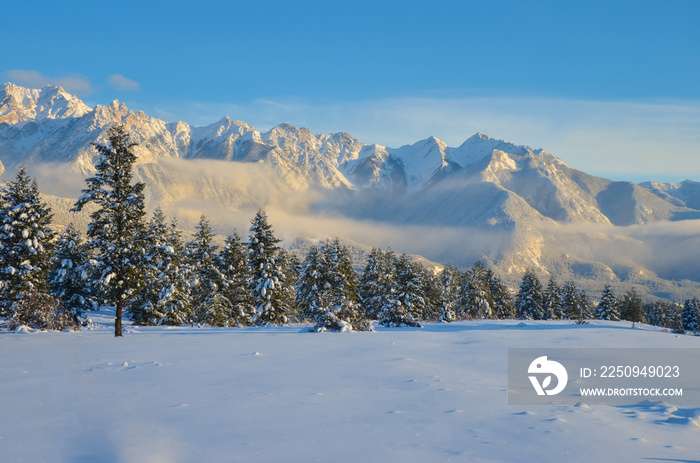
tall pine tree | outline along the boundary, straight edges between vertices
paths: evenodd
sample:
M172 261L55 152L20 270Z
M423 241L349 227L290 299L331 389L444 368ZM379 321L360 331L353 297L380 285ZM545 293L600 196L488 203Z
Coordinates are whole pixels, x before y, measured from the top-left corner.
M158 311L163 314L162 324L176 326L194 322L194 317L190 295L191 270L187 258L185 248L181 234L177 227L177 222L173 220L169 227L163 259L160 264L161 273L158 278L160 285L158 304Z
M682 320L684 331L699 332L698 313L700 305L697 299L687 299L684 304L682 314Z
M632 321L634 327L636 323L645 321L645 315L641 298L637 294L635 290L629 290L622 298L620 302L620 318L623 320Z
M617 300L611 287L606 284L603 291L600 302L596 310L596 318L603 320L617 321L620 319L619 314L619 308Z
M576 324L589 324L586 320L594 318L594 313L591 304L591 302L584 290L578 292L577 300L578 302L578 308Z
M544 291L543 296L543 307L545 318L555 320L564 318L564 314L561 293L561 291L554 276L550 276L547 286Z
M314 331L343 331L355 329L367 329L370 325L364 322L363 313L357 302L357 276L353 268L348 249L340 244L339 240L328 241L319 249L315 246L311 247L303 264L297 282L296 299L304 315L315 323Z
M422 319L426 321L439 321L441 313L441 302L442 290L440 284L439 277L440 273L437 272L435 268L431 268L421 265L421 271L422 279L421 283L425 307Z
M451 322L456 320L456 313L459 303L459 292L461 276L459 271L447 264L440 274L438 279L440 290L440 296L439 301L440 313L439 320L445 322Z
M563 318L570 319L578 319L581 311L581 302L579 299L579 292L574 282L570 280L565 283L561 290L562 309L564 314Z
M51 269L48 276L48 282L51 293L62 301L63 305L71 314L76 322L87 311L97 309L97 304L92 283L93 273L88 250L79 233L73 225L69 225L60 236L51 260Z
M490 269L486 269L486 277L490 291L490 297L491 305L495 312L496 317L501 319L508 318L513 318L515 315L513 305L512 297L507 287L495 273Z
M405 310L410 320L417 322L422 319L426 311L427 307L423 285L423 273L425 270L421 264L415 261L405 254L403 254L395 261L396 273L396 295L402 306Z
M129 309L129 313L133 321L138 324L149 325L155 325L160 324L164 316L159 307L160 294L164 281L159 278L164 268L168 263L168 247L167 243L168 229L163 211L159 208L154 211L153 217L146 227L144 238L144 276L150 283L140 287L135 296L135 300Z
M378 319L381 311L382 302L385 296L388 295L393 277L393 265L391 262L389 254L376 247L371 250L368 256L364 269L360 278L359 295L360 301L366 316L371 319Z
M366 265L360 280L360 301L367 318L377 320L386 325L399 326L406 312L399 299L396 269L396 257L392 250L383 251L374 247L368 256Z
M520 284L516 303L517 311L520 318L525 319L529 319L540 320L544 318L542 288L539 280L532 270L527 270L524 275Z
M218 251L213 242L214 234L205 215L202 215L196 228L196 232L192 241L187 244L188 257L192 271L191 292L192 304L194 308L196 321L216 326L226 326L238 324L234 321L233 307L230 301L226 302L224 294L219 294L224 285L224 278L220 270Z
M300 318L316 322L318 312L325 312L325 308L331 305L330 283L327 281L326 268L323 255L317 246L312 245L309 250L303 263L301 269L296 285L295 299L300 311Z
M379 320L380 325L395 327L405 326L421 326L411 309L411 305L405 305L415 299L418 294L414 293L414 271L406 264L400 264L399 260L391 250L384 251L378 250L376 266L369 260L367 265L372 271L363 276L363 281L368 282L376 275L377 279L374 285L370 287L373 295L369 300L372 305L372 316Z
M245 245L238 234L234 233L226 238L224 247L218 258L222 279L222 294L232 303L234 323L240 326L253 324L254 309L250 287L250 275L248 265L248 254Z
M668 314L673 314L673 310L669 309L670 303L659 301L649 303L645 304L644 309L648 323L655 326L669 327L673 317Z
M111 128L107 134L109 145L93 144L99 154L96 176L86 179L87 187L74 206L73 211L80 211L91 203L98 207L91 215L91 221L88 227L88 244L97 263L99 271L99 286L104 299L116 308L115 327L115 337L122 337L122 319L125 309L129 308L137 295L137 291L146 282L144 278L144 234L145 230L144 183L139 182L132 184L133 168L137 158L134 149L135 145L123 125L118 125Z
M275 235L264 211L259 210L252 220L252 225L249 232L249 241L247 245L249 262L248 266L251 276L250 286L255 310L255 324L259 325L272 324L283 324L287 322L286 309L284 305L285 277L283 268L280 264L280 249L277 245L280 241Z
M490 287L486 270L482 262L478 261L473 267L466 272L465 277L465 283L463 289L463 304L469 316L478 319L493 318L495 314L492 305L492 301Z
M22 165L14 181L10 181L0 195L0 260L0 315L7 316L11 315L11 306L25 295L34 292L42 295L49 289L46 281L55 233L51 227L51 209L41 200L37 182L30 177Z
M284 313L285 323L299 319L299 311L295 302L295 282L297 281L301 267L301 263L297 257L296 254L281 247L279 250L278 262L283 276L279 304Z
M352 302L357 302L359 285L357 272L353 268L352 262L348 248L340 243L339 238L332 240L327 240L321 251L327 264L330 288L336 303L338 304L345 300Z

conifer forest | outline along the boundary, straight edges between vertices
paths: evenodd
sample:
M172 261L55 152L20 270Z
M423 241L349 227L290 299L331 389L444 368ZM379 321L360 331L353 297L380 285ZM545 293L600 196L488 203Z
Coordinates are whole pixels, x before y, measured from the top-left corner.
M479 261L467 269L427 267L406 254L398 255L389 249L372 248L363 263L353 262L348 248L337 238L313 244L304 256L283 249L264 210L257 211L245 236L234 232L219 247L207 217L203 214L191 239L186 240L175 217L169 218L158 208L148 218L144 204L144 184L132 181L132 168L136 161L130 136L122 125L109 131L109 145L95 144L100 156L96 175L85 180L87 185L73 210L90 209L92 217L85 236L71 224L58 233L52 224L52 211L41 199L38 183L21 167L15 179L7 183L0 198L0 315L11 330L23 325L43 329L79 328L89 317L90 311L106 305L116 308L115 336L122 336L122 316L142 325L202 325L230 327L308 322L314 331L372 330L375 323L388 327L417 326L426 321L448 322L471 319L515 318L536 320L569 319L584 325L589 319L622 320L666 327L678 333L698 331L698 299L687 299L682 305L664 301L645 302L632 290L618 294L607 284L599 300L593 300L572 281L559 282L551 276L544 286L535 271L526 271L518 288L508 288L494 272Z

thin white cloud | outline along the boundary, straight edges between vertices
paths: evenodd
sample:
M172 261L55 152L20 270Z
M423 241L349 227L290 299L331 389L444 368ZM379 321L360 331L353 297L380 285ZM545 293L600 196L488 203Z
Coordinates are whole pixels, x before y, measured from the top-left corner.
M52 77L46 76L35 70L9 70L3 73L4 78L18 85L30 88L41 88L48 85L63 87L68 92L73 93L79 96L86 96L93 93L93 88L88 78L84 76L76 74L72 74L61 77Z
M134 92L138 92L140 89L140 85L139 83L124 76L120 74L112 74L107 77L107 84L112 88L121 91Z

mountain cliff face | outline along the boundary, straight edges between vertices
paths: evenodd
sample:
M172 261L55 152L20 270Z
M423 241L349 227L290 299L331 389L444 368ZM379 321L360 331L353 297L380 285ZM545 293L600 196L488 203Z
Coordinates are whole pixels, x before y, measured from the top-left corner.
M499 244L456 252L453 242L428 257L470 264L479 257L513 275L527 267L578 277L584 274L595 280L623 281L640 268L652 271L634 259L618 268L590 249L602 246L598 238L575 236L583 251L573 255L564 250L560 234L549 233L557 227L576 224L609 228L700 220L700 183L691 181L673 184L616 182L582 173L549 153L476 134L455 148L434 137L397 148L363 144L346 133L312 134L308 129L282 124L262 133L247 123L226 118L205 127L193 127L184 122L169 123L129 109L118 101L92 108L60 88L26 89L9 83L0 88L0 162L11 173L19 164L42 165L49 163L82 175L94 173L94 142L104 142L107 129L114 124L124 124L133 137L140 163L137 175L149 185L153 203L182 208L213 200L217 211L240 211L272 204L310 214L324 213L398 227L422 227L433 230L462 228L501 236ZM695 275L693 267L682 276L700 282L700 267Z

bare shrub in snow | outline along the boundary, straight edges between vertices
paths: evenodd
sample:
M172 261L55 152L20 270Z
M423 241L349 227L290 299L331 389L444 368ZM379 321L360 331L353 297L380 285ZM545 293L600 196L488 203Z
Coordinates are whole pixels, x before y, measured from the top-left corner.
M18 301L13 304L13 315L10 321L10 328L14 330L18 327L25 325L37 329L62 330L68 328L79 329L79 326L75 319L68 310L64 308L60 300L47 293L40 293L33 291L29 293L22 295Z

